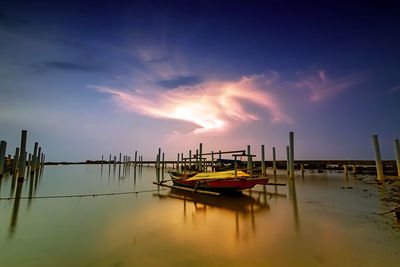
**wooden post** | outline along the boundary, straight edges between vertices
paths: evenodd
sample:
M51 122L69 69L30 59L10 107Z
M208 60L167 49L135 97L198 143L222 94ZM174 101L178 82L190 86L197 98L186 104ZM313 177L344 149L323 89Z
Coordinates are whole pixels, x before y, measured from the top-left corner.
M183 153L181 153L181 167L182 171L185 167L184 168L185 164L183 158L184 158L183 155Z
M215 171L214 166L214 153L212 150L211 155L212 153L211 157L212 155L211 160L211 169L213 173Z
M26 156L26 146L27 134L27 130L22 130L21 133L20 151L19 162L19 171L18 178L24 178L25 174Z
M202 143L200 143L199 150L199 171L202 172Z
M165 167L165 154L163 151L162 156L162 169L166 168Z
M189 150L189 171L193 170L192 169L192 158L191 160L192 156L192 152L193 151Z
M19 180L23 180L25 176L25 171L26 161L26 154L27 154L25 150L24 152L20 153L19 160L18 177ZM21 160L24 160L25 162L23 163L21 163Z
M276 174L276 168L277 170L276 166L277 168L276 163L276 154L275 147L272 148L273 158L273 173Z
M301 173L304 173L305 172L304 168L304 164L301 164L300 167L301 169Z
M293 179L294 177L294 134L293 132L289 132L289 141L290 147L289 145L290 159L290 170L289 168L290 174L290 178Z
M135 151L134 156L134 165L136 168L137 164L137 151Z
M159 159L159 154L156 154L156 156L155 165L154 165L157 170L159 165L159 163L158 165Z
M32 172L36 171L36 160L38 156L37 151L38 153L38 142L35 142L34 145L34 151L32 157L31 169L31 173L34 173Z
M179 173L179 167L180 167L179 163L180 159L180 153L178 153L177 156L177 169Z
M38 155L36 159L36 169L39 169L39 165L41 153L42 148L40 146L38 149Z
M234 168L235 178L237 178L237 167L238 169L237 162L237 157L235 154L234 159Z
M110 153L109 158L109 166L110 168L111 161L111 157L112 157Z
M346 176L348 173L348 166L346 165L344 165L344 172Z
M378 180L381 181L383 181L384 177L382 164L381 159L380 149L379 146L378 137L377 135L373 135L372 138L374 150L376 166Z
M399 139L394 139L394 148L396 157L397 167L398 176L400 177L400 152Z
M0 143L0 177L2 176L4 172L5 156L6 152L6 148L7 144L6 141L2 140Z
M250 152L251 150L250 145L247 145L247 172L249 175L251 167L250 164L251 164L250 162L251 158L250 154L251 156L251 152Z
M196 159L195 164L196 166L196 170L199 170L199 161L198 157L199 157L198 149L196 149Z
M158 158L157 167L159 170L161 163L161 148L159 148L158 151Z
M265 175L266 173L265 157L265 146L263 145L261 145L261 167L262 175Z
M353 169L352 172L355 176L356 172L356 165L353 165Z
M104 160L104 155L102 155L101 164L102 167Z
M287 163L287 174L289 174L290 168L290 157L289 146L286 146Z

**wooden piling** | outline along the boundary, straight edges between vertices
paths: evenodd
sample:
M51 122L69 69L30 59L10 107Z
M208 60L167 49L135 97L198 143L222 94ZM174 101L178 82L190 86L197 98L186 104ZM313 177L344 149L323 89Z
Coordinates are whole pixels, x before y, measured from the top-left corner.
M384 179L383 169L382 164L380 151L378 137L377 135L373 135L372 138L374 150L375 158L376 165L377 175L379 181L383 181Z
M158 155L157 168L160 169L161 161L161 148L159 148L158 151Z
M250 145L247 145L247 173L251 175L249 176L251 176L253 168L253 166L251 165L253 165L250 149Z
M185 167L184 159L183 154L182 152L181 155L181 169L184 169Z
M137 151L135 151L134 156L134 165L136 168L137 164Z
M348 175L348 167L345 163L344 167L344 171L345 175Z
M211 169L213 173L215 171L214 164L214 151L212 151L211 154L212 154L211 157Z
M287 174L289 174L290 170L290 157L289 146L286 146L286 151L287 161L286 159L287 163L286 165L287 167Z
M235 173L234 177L237 178L237 171L238 167L237 160L237 155L234 155L234 175Z
M261 167L262 175L265 175L266 173L265 157L265 146L263 145L261 145Z
M165 154L163 151L162 156L162 169L165 169Z
M196 165L195 169L198 170L199 170L199 156L198 149L196 149L196 158L195 165Z
M1 178L4 172L5 159L6 151L7 142L3 140L0 143L0 176Z
M290 170L289 168L290 174L290 178L293 179L294 177L294 134L293 132L289 132L289 141L290 163Z
M353 167L352 174L355 175L356 173L356 165L353 165Z
M304 164L301 164L300 167L301 169L301 173L304 173L305 172L304 168Z
M273 173L276 174L277 167L276 160L276 152L275 147L272 148L273 160Z
M199 148L199 171L201 172L203 167L202 166L202 143L200 143Z
M180 153L178 153L177 156L177 163L176 165L177 167L178 172L180 168Z
M394 147L396 159L397 167L398 176L400 177L400 150L399 139L394 139Z
M109 158L109 168L111 164L111 159L112 155L110 153Z
M34 173L36 170L36 161L38 149L38 142L35 142L34 145L34 151L32 156L31 169L31 173Z
M36 159L35 166L36 164L36 170L39 169L40 165L39 167L41 152L42 148L40 146L38 149L38 155Z
M18 178L24 178L25 174L26 158L26 146L27 134L27 130L22 130L21 133L20 151L19 162L19 171Z
M156 157L155 165L154 165L156 169L158 169L159 163L158 164L159 160L159 154L157 154Z
M191 172L192 168L192 152L193 151L189 150L189 169Z

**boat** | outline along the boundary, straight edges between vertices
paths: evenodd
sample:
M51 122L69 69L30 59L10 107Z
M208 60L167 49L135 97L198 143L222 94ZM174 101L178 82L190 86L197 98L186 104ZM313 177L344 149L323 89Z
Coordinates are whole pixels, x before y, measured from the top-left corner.
M233 193L241 190L250 189L254 187L255 185L260 184L264 185L268 184L269 179L266 177L259 177L253 178L248 174L242 171L238 170L235 175L234 169L229 171L207 172L195 173L191 173L169 172L174 186L184 187L191 188L197 190L211 191L215 192L224 193Z

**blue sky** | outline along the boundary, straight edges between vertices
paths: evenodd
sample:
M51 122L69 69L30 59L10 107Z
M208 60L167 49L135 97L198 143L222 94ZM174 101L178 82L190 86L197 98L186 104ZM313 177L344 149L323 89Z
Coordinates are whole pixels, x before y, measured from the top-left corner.
M271 158L271 146L277 146L279 158L284 158L289 131L294 131L296 139L296 157L300 159L372 159L371 134L379 134L383 158L394 159L393 138L399 138L400 92L400 7L393 2L357 2L313 4L272 1L186 1L74 2L36 2L5 1L0 6L0 138L9 141L8 154L19 144L20 129L27 129L30 148L35 140L39 141L47 153L47 159L56 161L94 159L104 154L123 152L131 154L135 149L152 161L159 146L166 152L168 158L175 159L176 153L196 149L199 142L203 142L205 150L241 149L250 143L258 153L260 144L266 144L267 158Z

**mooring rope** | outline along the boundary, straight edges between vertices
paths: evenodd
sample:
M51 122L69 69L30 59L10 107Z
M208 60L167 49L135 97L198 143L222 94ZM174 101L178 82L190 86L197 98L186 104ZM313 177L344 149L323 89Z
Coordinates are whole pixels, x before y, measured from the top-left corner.
M43 196L23 197L0 197L0 200L6 200L27 199L40 199L69 198L93 197L104 196L124 195L129 194L135 194L144 193L168 190L166 189L155 189L151 190L134 191L122 192L103 193L93 194L87 194L67 195L57 195Z

